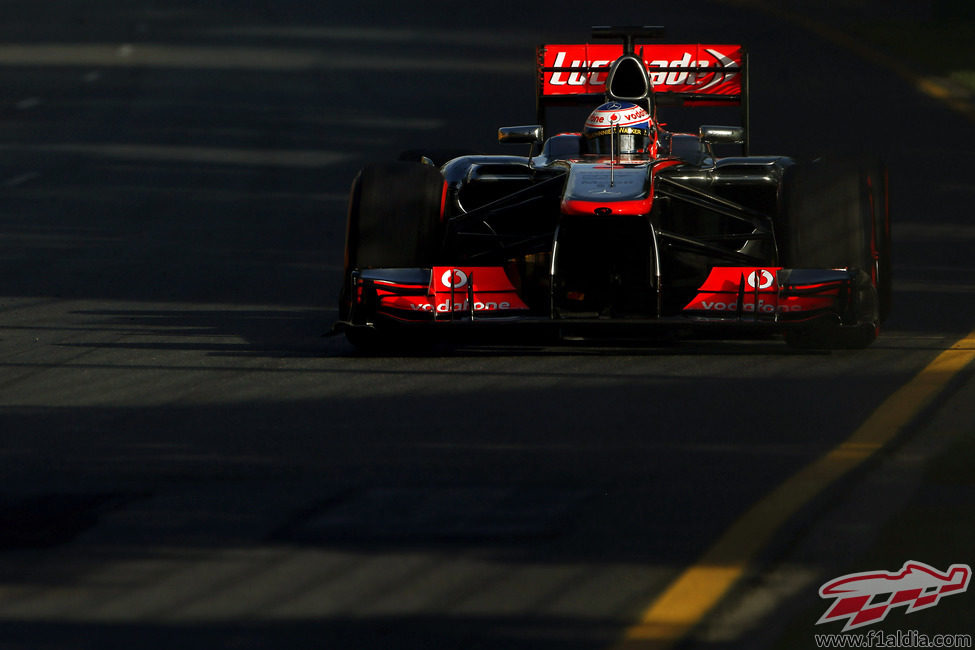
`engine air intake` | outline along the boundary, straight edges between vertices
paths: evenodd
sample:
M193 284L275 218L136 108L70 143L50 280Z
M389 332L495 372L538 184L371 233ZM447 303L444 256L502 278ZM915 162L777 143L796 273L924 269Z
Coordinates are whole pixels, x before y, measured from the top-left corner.
M645 65L637 56L627 55L619 58L613 65L607 78L607 98L615 100L637 101L645 99L650 95L651 87L648 74Z

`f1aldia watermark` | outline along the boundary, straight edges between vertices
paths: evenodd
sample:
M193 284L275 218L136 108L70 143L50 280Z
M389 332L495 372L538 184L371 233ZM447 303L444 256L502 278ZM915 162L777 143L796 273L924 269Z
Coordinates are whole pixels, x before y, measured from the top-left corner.
M885 632L878 630L874 630L862 633L814 634L816 648L972 648L972 634L945 634L929 635L921 633L916 630L889 632Z
M819 594L822 599L836 599L815 624L846 620L842 632L881 622L893 608L904 607L906 614L937 606L943 597L961 594L967 590L971 577L971 566L964 564L952 564L944 573L921 562L907 561L899 571L891 572L881 570L848 574L829 581L820 587Z

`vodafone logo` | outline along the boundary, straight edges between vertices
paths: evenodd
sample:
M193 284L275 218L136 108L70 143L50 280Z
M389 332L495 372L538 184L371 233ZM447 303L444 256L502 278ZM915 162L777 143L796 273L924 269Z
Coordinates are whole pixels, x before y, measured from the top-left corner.
M444 287L451 288L461 288L467 285L468 281L468 275L459 269L449 269L442 274L441 281Z
M774 281L774 275L769 270L761 269L753 272L748 276L747 281L748 284L751 288L764 289L771 287Z

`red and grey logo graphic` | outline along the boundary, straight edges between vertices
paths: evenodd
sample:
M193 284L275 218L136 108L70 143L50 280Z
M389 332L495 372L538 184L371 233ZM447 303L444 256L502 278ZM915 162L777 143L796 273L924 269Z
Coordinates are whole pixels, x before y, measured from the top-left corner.
M820 587L819 594L822 599L837 599L816 623L820 624L847 619L843 632L882 621L893 607L905 606L908 613L936 606L943 596L960 594L966 591L971 577L971 566L963 564L952 564L945 573L918 561L907 561L899 572L873 571L845 575L827 582Z

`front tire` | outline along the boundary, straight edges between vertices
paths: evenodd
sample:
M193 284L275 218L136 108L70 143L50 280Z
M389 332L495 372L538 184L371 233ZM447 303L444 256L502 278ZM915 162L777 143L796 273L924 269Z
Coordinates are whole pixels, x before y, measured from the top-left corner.
M370 165L362 169L353 182L350 198L346 242L346 268L394 268L430 266L439 250L444 192L444 179L436 168L418 163L404 162L390 162Z
M889 205L888 170L882 162L876 161L864 168L864 180L870 192L872 220L876 253L874 271L878 293L878 307L880 323L886 322L892 307L892 269L890 209Z
M432 266L440 252L442 236L442 221L445 191L444 179L437 169L420 163L396 161L369 165L362 169L354 180L351 188L346 233L344 276L339 305L340 319L346 322L353 318L352 270L375 268L419 268ZM375 335L361 336L352 332L367 324L355 322L346 337L355 344L375 341Z
M882 181L883 201L877 196L877 168L849 163L831 164L816 163L806 166L793 166L786 171L780 193L780 213L778 223L780 260L783 265L792 268L847 268L856 273L852 299L855 309L849 322L831 326L814 326L787 331L785 337L787 344L799 348L855 349L868 347L875 338L880 324L890 307L889 229L883 231L886 221L886 180Z

